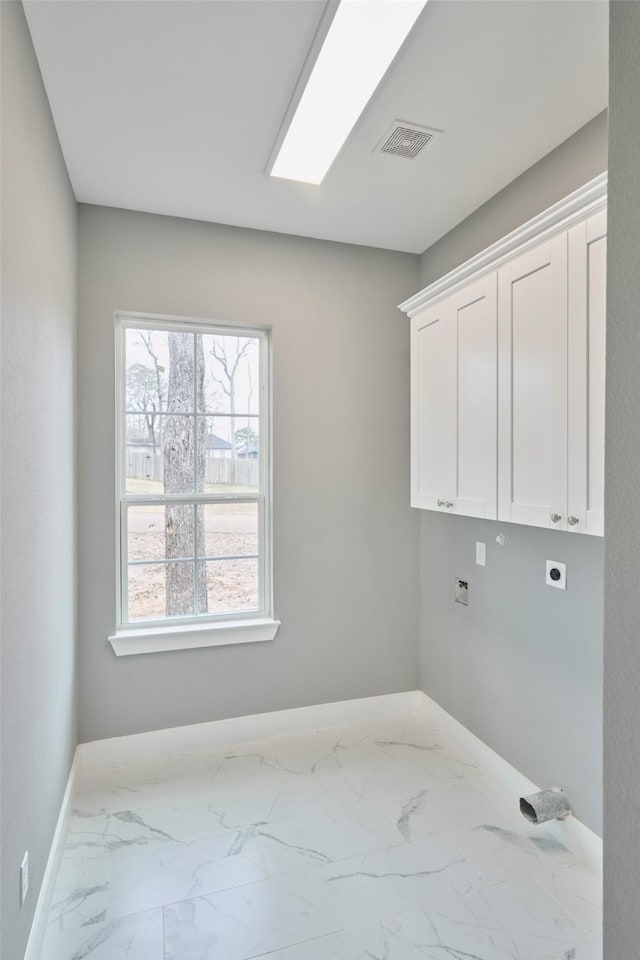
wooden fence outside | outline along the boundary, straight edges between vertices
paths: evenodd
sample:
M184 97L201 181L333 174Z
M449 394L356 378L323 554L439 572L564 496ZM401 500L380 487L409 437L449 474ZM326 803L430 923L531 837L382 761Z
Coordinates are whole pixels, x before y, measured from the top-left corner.
M205 475L205 483L215 485L257 487L259 483L259 462L255 459L237 459L217 457L207 453ZM161 453L152 454L142 450L127 448L126 455L127 478L133 479L161 481L163 476L163 457Z

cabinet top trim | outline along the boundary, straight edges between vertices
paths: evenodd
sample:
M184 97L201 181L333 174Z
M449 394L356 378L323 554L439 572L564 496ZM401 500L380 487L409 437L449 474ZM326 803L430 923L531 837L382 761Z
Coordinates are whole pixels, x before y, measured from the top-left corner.
M432 303L464 283L501 266L515 255L521 253L528 247L563 229L568 229L571 225L604 208L607 198L607 173L604 172L507 235L400 304L398 308L410 317L415 316Z

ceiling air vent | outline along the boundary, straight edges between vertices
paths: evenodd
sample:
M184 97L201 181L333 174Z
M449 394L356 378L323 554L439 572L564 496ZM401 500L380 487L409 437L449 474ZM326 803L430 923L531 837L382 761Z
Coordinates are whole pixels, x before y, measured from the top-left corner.
M401 157L408 159L415 159L433 138L435 132L415 124L411 124L401 121L395 121L379 143L376 149L383 154Z

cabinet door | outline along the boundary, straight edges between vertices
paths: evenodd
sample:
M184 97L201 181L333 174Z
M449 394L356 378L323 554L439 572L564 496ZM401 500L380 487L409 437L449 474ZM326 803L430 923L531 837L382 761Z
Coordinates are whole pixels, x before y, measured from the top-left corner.
M432 509L443 509L446 502L451 503L455 492L456 474L456 332L449 313L447 301L442 301L412 319L411 345L411 506Z
M498 313L499 317L499 503L498 516L501 520L557 529L567 529L566 507L567 503L567 235L563 234L519 256L499 271Z
M606 271L606 212L602 211L569 231L569 383L568 406L569 423L568 444L568 528L576 532L603 536L604 532L604 434L605 386Z
M468 516L496 519L497 515L497 275L494 273L470 285L452 296L449 303L449 312L456 331L457 347L457 481L453 511Z

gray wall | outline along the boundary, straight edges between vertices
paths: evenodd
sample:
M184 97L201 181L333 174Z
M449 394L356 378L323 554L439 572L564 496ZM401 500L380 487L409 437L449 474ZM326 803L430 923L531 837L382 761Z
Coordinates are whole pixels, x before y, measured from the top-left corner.
M597 538L432 513L423 520L421 543L421 688L496 751L540 786L564 785L578 817L596 831L601 832L602 620L603 569L601 540ZM567 563L567 591L552 590L544 584L546 558ZM469 608L453 602L455 577L469 580ZM475 541L487 543L487 567L475 565ZM502 548L494 540L500 531L507 537Z
M603 111L571 137L513 181L422 254L420 272L421 285L424 286L434 281L525 222L598 174L607 169L607 112Z
M640 808L640 545L638 530L640 519L640 316L640 112L637 105L640 86L640 3L615 1L610 7L610 159L609 194L606 463L605 636L605 705L604 728L605 764L605 957L609 960L626 960L637 957L640 938L640 912L638 908L638 889L640 885L640 835L638 827Z
M75 689L75 618L74 397L76 326L76 208L20 3L2 2L0 6L1 39L2 323L0 462L2 588L0 602L1 613L2 895L2 958L20 960L24 950L76 742ZM19 865L26 849L30 854L30 891L23 909L19 903Z
M226 717L415 688L417 673L417 583L418 537L416 518L409 507L408 328L395 306L418 287L418 260L416 256L105 208L79 206L79 536L80 736L86 740ZM116 658L106 640L115 619L114 386L114 313L117 309L272 324L274 358L275 614L283 623L273 642Z
M601 539L423 512L421 516L421 575L420 687L497 752L540 785L564 785L578 817L597 832L601 831L601 773L603 546ZM421 272L423 284L434 280L607 168L606 115L599 116L489 201L422 255ZM544 586L544 559L567 562L568 589L565 594ZM471 601L468 610L453 603L453 578L461 576L470 580ZM488 560L484 569L475 565L475 540L487 542ZM500 530L508 537L503 549L494 540Z

